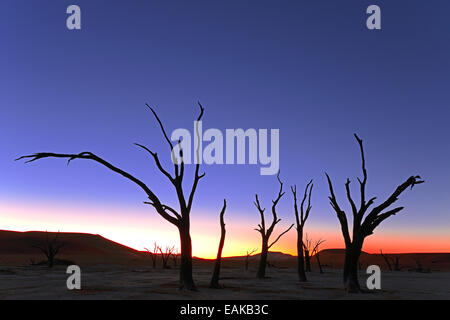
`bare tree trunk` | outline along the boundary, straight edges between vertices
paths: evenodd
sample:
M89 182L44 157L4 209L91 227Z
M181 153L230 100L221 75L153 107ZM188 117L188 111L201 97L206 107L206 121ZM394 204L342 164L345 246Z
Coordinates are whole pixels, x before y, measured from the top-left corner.
M305 258L306 272L311 272L311 265L310 258L310 254L309 250L305 250Z
M195 291L197 291L193 278L192 271L192 245L189 228L189 224L185 222L179 227L180 241L181 248L180 269L180 288Z
M221 236L220 238L217 256L214 269L213 274L210 285L211 288L223 288L219 284L220 271L222 254L223 249L224 245L226 232L224 220L224 215L226 208L226 200L224 200L224 204L221 212L220 215Z
M261 279L264 278L265 278L267 261L268 251L268 243L267 239L262 238L262 249L261 251L259 265L257 273L257 278Z
M311 179L306 186L303 198L301 203L300 210L300 215L299 213L297 201L297 190L296 185L290 187L294 198L294 209L296 221L297 235L297 241L298 271L299 282L306 282L307 280L305 269L305 256L303 234L304 227L309 215L312 208L311 203L311 197L313 185ZM305 209L304 206L305 202L308 197L307 207Z
M389 260L389 257L385 256L380 248L380 253L385 262L388 267L388 268L391 272L393 270L391 264Z
M396 256L398 257L395 257L394 271L401 271L400 265L399 263L400 257Z
M307 280L305 270L304 252L303 245L303 229L298 227L297 232L297 244L298 264L298 271L299 281L302 282L306 282Z
M362 248L363 247L353 244L346 248L345 255L343 278L344 286L347 292L353 293L357 293L362 292L359 282L358 277L358 263Z
M54 266L54 255L50 254L48 256L48 267L51 268Z
M320 260L319 253L317 250L315 257L316 255L316 259L318 264L320 274L323 274L324 273L322 267Z

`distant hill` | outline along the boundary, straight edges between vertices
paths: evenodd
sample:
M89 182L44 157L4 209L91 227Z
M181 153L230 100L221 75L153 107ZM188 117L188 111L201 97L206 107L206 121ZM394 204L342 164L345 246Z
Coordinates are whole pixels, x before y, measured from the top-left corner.
M384 255L391 259L399 258L399 264L402 270L407 271L407 270L417 268L419 264L424 268L428 268L432 270L450 271L450 253L404 253L400 254L386 254ZM319 252L321 264L329 266L329 267L342 268L344 263L345 255L345 249L326 249ZM378 265L383 269L388 269L387 265L383 257L379 254L371 254L363 252L360 258L360 263L362 268L367 268L368 265ZM313 263L316 263L315 259L313 257Z
M0 230L0 265L29 265L32 258L36 263L44 259L44 255L32 245L45 244L47 235L51 240L58 234L58 240L65 244L61 250L58 258L72 261L80 265L105 264L136 265L151 265L149 255L97 235L82 233L57 233L36 231L24 232L6 231ZM428 268L432 270L450 271L450 253L408 253L404 254L387 254L388 257L399 257L402 270L416 268L419 264L424 268ZM319 252L321 264L328 268L343 268L345 256L345 249L326 249ZM268 260L273 266L286 268L291 267L296 267L298 257L280 252L269 252ZM369 265L374 264L378 265L384 269L388 268L381 255L362 252L360 260L361 268L365 268ZM224 258L224 267L242 265L246 256ZM260 254L256 254L250 257L250 266L257 266ZM213 260L194 258L194 264L212 264ZM316 260L313 256L312 261L313 270L316 267Z
M58 235L58 241L64 243L64 247L60 250L60 254L59 258L72 260L78 263L93 264L126 263L141 258L143 253L130 248L97 235L82 233L61 233L33 231L27 232L4 231L0 229L0 264L28 264L31 259L38 261L44 259L44 255L37 249L32 246L46 244L46 237L53 239Z

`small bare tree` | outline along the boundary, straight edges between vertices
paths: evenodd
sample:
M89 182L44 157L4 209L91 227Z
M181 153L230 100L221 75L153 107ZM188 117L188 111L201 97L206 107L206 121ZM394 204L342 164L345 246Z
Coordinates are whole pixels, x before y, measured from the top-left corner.
M168 269L170 268L168 264L168 262L175 248L172 246L173 247L166 246L164 253L161 247L159 247L159 249L162 261L162 268L164 269Z
M296 221L297 237L297 254L298 264L297 269L299 281L304 282L308 280L305 273L305 259L303 238L304 228L307 219L312 208L311 203L311 196L313 187L312 180L310 180L305 189L303 198L300 207L300 216L297 203L297 189L295 184L291 189L294 199L294 209ZM308 197L308 203L306 209L304 208L305 202Z
M76 154L68 154L45 152L37 153L20 157L15 160L28 159L25 163L28 163L45 158L64 158L68 159L68 165L72 160L79 159L85 159L94 161L104 166L110 170L120 175L134 183L144 191L149 200L143 203L151 205L155 209L158 214L170 223L177 227L180 237L181 251L180 274L180 287L185 289L197 291L193 278L192 271L192 242L190 234L190 215L193 204L195 194L200 179L204 177L205 173L200 174L200 143L197 143L197 147L195 153L195 165L193 181L187 194L183 189L183 181L185 170L183 151L181 147L181 141L178 141L178 147L175 149L171 139L169 139L164 126L153 108L146 104L159 124L161 130L165 140L170 148L170 152L174 167L174 174L169 173L163 166L160 161L158 154L147 147L136 143L137 146L149 153L159 171L166 177L173 186L179 203L179 210L176 210L170 206L163 203L153 190L142 181L129 173L117 167L100 157L91 152L83 152ZM199 128L198 124L203 117L204 109L199 101L200 112L195 123L196 139L200 142Z
M58 241L59 233L60 232L56 233L55 237L52 239L49 238L49 235L47 231L45 233L46 237L45 238L45 243L41 244L36 244L32 245L32 247L38 249L46 256L47 260L47 264L50 269L54 266L55 259L56 257L59 253L61 248L65 246L65 243Z
M152 260L152 267L155 268L156 268L157 259L159 248L159 247L155 241L153 251L150 250L146 248L144 248L150 256Z
M220 219L221 235L219 243L218 251L213 273L210 285L211 288L217 288L215 289L222 288L222 287L219 283L220 271L221 265L222 253L224 245L226 232L224 218L224 216L226 208L226 200L224 199L223 207L220 213Z
M277 179L280 185L280 189L276 198L272 202L272 213L273 219L271 225L267 228L266 228L264 212L266 208L262 208L259 201L258 195L256 193L254 203L260 214L261 222L255 230L259 232L261 236L261 240L262 244L261 251L259 266L257 274L257 278L264 278L266 269L268 252L271 247L285 234L295 225L293 224L286 230L279 235L273 242L269 244L269 241L272 234L276 225L282 220L277 217L276 207L279 201L284 195L283 188L283 184L280 179L278 172Z
M178 249L175 249L175 250L172 255L173 262L175 267L179 266L178 265L178 258L179 254Z
M345 186L348 200L351 206L353 217L353 227L352 238L350 234L346 212L341 209L336 198L331 180L328 174L326 174L330 192L329 201L336 214L340 223L345 245L345 257L343 277L344 286L348 292L362 292L358 279L358 263L365 238L373 233L376 227L378 227L383 221L401 211L404 207L398 207L391 209L388 208L397 201L399 196L409 187L412 189L416 184L420 184L424 182L420 176L411 176L398 186L395 190L384 202L368 211L369 207L372 206L377 197L374 197L366 201L366 192L367 174L362 140L355 134L355 137L359 145L362 159L362 165L363 179L358 179L360 186L360 208L357 207L351 195L350 188L350 181L348 178Z
M249 265L249 259L252 254L258 250L257 248L255 249L254 249L251 251L247 251L245 261L245 269L247 272Z
M390 259L385 255L383 254L382 249L380 249L380 253L386 264L389 270L391 271L393 270L392 267Z
M323 270L320 260L320 255L319 257L320 249L320 245L326 240L319 239L315 244L313 252L313 254L316 258L316 259L319 269L320 274L322 274L324 273Z
M312 271L311 266L311 261L312 257L318 253L318 249L319 247L325 240L320 239L314 242L313 239L308 238L308 236L306 233L306 238L304 243L305 259L306 268L306 272L310 272Z
M162 268L164 269L168 269L170 268L168 264L169 260L172 255L175 248L172 246L173 247L166 246L166 248L164 252L160 246L159 248L160 254L162 261Z
M384 260L387 266L390 271L401 271L400 262L400 258L399 256L391 257L393 256L388 256L383 253L382 249L380 249L380 254Z
M305 240L303 244L304 249L305 261L305 271L307 272L311 272L311 262L310 262L312 247L312 240L308 238L308 237L307 233L306 236Z

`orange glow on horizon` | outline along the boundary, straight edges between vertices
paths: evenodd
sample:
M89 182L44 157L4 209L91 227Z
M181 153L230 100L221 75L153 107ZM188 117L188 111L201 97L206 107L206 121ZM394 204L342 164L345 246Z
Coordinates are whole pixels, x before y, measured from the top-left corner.
M144 247L152 247L155 241L162 246L174 246L179 247L179 238L177 229L147 207L123 208L114 208L86 206L69 207L65 205L45 204L7 203L3 200L0 206L0 230L27 231L33 230L42 231L80 232L96 234L138 250L144 250ZM431 231L427 233L418 234L413 231L409 232L402 231L394 233L385 233L381 228L379 232L367 238L363 250L369 253L378 253L380 248L387 253L438 252L449 252L450 234L443 232ZM242 220L238 213L228 212L227 233L223 256L241 256L256 248L260 249L260 236L254 229L254 224ZM216 258L220 229L217 220L217 215L209 215L210 219L200 219L201 214L192 217L192 228L191 233L193 244L193 256L211 259ZM321 245L321 249L336 248L343 248L343 242L339 226L321 225L311 224L307 231L310 238L314 240L321 238L327 241ZM296 233L293 228L289 233L278 242L271 250L296 255ZM274 236L278 236L277 229Z

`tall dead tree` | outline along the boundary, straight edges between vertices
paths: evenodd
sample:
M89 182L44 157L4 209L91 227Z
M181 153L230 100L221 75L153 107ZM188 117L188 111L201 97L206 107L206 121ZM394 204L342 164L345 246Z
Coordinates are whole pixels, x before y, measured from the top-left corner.
M219 283L220 271L221 265L222 253L224 245L226 232L224 218L224 216L226 208L226 200L224 199L223 207L220 213L220 219L221 235L219 243L218 251L216 259L213 273L210 285L211 288L217 288L215 289L222 288L222 287Z
M245 269L247 272L249 265L249 259L252 254L258 250L256 249L251 250L253 251L247 251L245 261Z
M44 233L46 234L45 243L41 244L36 244L32 245L32 247L38 249L46 256L47 260L47 264L50 269L54 266L55 259L56 257L59 253L61 248L64 247L65 243L58 241L59 233L58 231L53 239L50 239L47 231Z
M19 157L15 160L28 159L26 163L32 162L44 158L68 158L68 165L72 160L79 159L85 159L94 161L131 181L141 188L145 193L149 200L144 203L152 205L159 215L172 224L177 227L180 237L181 251L180 274L180 287L190 290L197 290L192 275L192 245L190 233L190 215L196 190L198 183L205 173L200 174L200 155L199 151L200 141L198 123L202 118L204 111L204 107L199 103L200 111L195 127L197 142L194 177L189 193L185 194L183 187L183 181L185 170L183 156L183 152L180 140L176 151L172 142L169 138L163 125L153 108L146 104L153 114L159 125L163 135L169 147L174 167L174 175L170 174L161 163L157 153L152 151L146 146L136 143L137 146L148 152L153 159L158 169L170 182L173 186L176 193L179 205L178 211L170 206L163 203L155 193L143 182L129 173L115 166L98 156L90 152L82 152L78 154L65 154L44 152ZM174 156L179 154L179 160Z
M304 227L307 219L312 208L311 203L311 196L313 187L312 179L306 186L300 208L300 216L297 203L297 189L295 184L291 189L294 199L294 209L296 221L297 237L297 247L298 265L297 269L299 281L303 282L307 281L305 270L305 263L304 246L303 239ZM305 202L308 197L308 203L306 209L304 208Z
M398 207L391 209L388 208L397 201L399 196L409 187L413 188L415 184L420 184L424 182L420 176L412 176L407 179L395 189L393 193L383 202L369 211L369 207L373 205L376 197L366 200L366 193L367 173L365 165L365 158L362 140L355 134L355 137L359 145L362 159L362 165L363 179L358 179L360 186L360 208L357 207L351 195L350 188L350 181L348 178L345 184L347 198L351 206L353 217L353 229L351 238L346 213L342 210L337 201L331 180L326 172L330 193L329 199L331 205L335 211L340 224L345 244L345 257L343 277L344 286L348 292L362 292L358 280L358 262L362 249L365 238L373 233L376 227L380 225L383 221L401 211L404 207Z
M273 242L269 244L269 241L272 234L276 225L282 220L277 217L276 207L279 201L284 195L283 188L283 184L280 179L278 173L277 178L280 185L280 189L276 198L272 202L272 215L273 219L271 224L268 229L266 227L265 218L264 214L265 208L262 208L259 201L258 195L256 194L254 203L260 214L261 222L255 230L259 232L261 236L261 251L259 265L257 273L257 278L264 278L266 269L268 252L271 247L285 234L295 225L293 224L286 230L279 235Z

